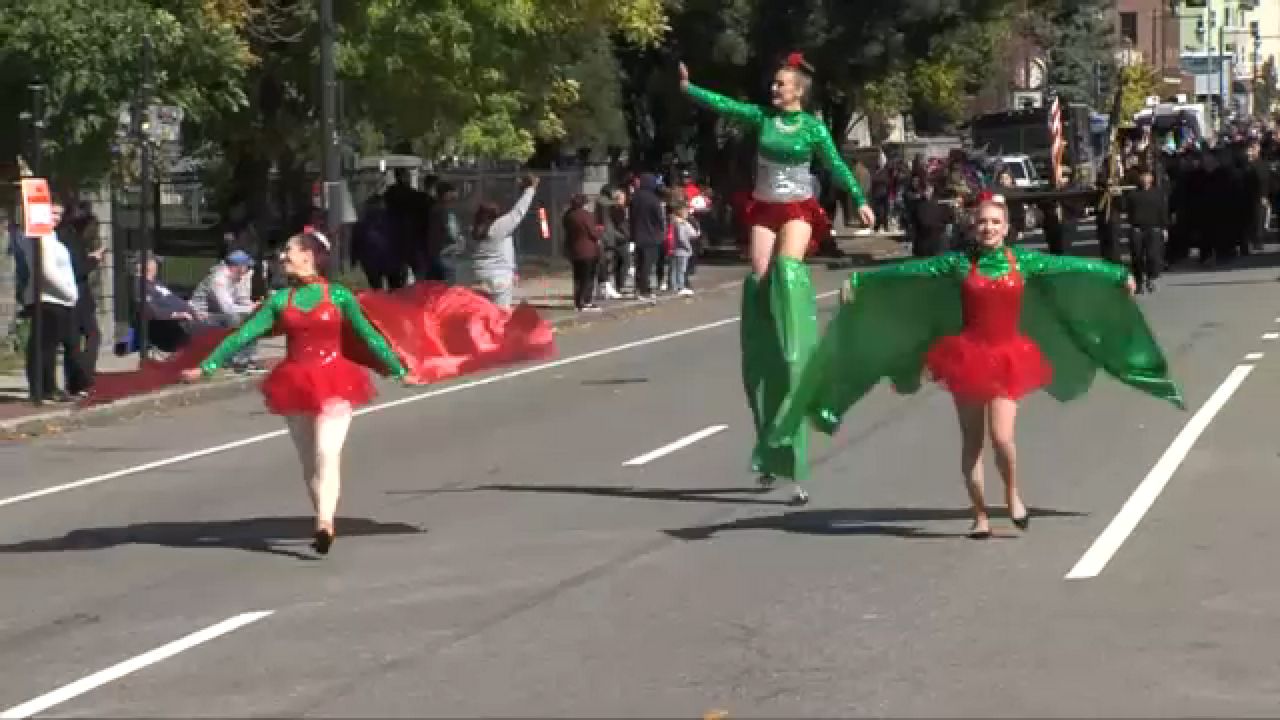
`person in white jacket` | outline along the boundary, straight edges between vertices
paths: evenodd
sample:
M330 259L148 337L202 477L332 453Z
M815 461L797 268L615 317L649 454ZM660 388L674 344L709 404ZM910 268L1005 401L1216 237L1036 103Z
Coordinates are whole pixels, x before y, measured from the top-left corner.
M33 395L37 377L41 379L41 399L48 398L60 401L68 399L68 394L58 389L56 365L58 347L62 346L68 357L68 368L81 363L72 322L72 314L79 298L75 274L69 249L54 232L37 238L21 237L20 245L30 280L24 287L22 302L34 322L38 316L42 326L41 338L38 346L33 332L28 340L26 351L26 370L29 387ZM55 227L61 223L63 206L54 204L52 220ZM38 299L34 297L35 272L40 272L42 284L41 294ZM35 255L35 242L40 242L41 264L39 268L32 267Z

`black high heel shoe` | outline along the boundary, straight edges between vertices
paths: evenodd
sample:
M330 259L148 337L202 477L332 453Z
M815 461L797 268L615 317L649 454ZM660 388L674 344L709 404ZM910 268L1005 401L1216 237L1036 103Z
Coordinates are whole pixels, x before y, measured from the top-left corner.
M315 551L321 555L327 555L335 539L334 531L326 529L322 529L316 531L313 537L313 542L312 546Z
M1024 531L1028 529L1032 514L1030 508L1027 508L1022 517L1013 517L1011 514L1011 519L1013 523L1019 530Z

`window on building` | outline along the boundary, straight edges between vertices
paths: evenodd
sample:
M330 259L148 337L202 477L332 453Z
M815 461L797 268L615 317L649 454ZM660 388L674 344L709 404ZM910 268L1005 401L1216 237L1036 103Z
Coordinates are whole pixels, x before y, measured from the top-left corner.
M1135 12L1122 12L1120 15L1120 29L1122 37L1126 39L1133 45L1137 45L1138 41L1138 14Z
M1202 9L1207 7L1207 0L1185 0L1184 6L1189 9L1193 8L1197 8Z

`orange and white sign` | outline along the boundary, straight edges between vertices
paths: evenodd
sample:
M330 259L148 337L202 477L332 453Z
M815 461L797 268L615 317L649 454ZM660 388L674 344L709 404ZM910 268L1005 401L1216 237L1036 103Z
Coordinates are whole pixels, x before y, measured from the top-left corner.
M24 234L29 237L38 237L51 234L56 230L53 221L53 203L47 180L42 178L23 178L21 184L24 225Z

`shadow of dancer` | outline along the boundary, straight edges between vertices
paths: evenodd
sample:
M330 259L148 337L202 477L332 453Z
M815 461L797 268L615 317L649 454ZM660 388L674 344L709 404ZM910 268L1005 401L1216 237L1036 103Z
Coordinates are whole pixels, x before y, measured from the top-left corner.
M101 550L127 545L151 545L178 548L213 548L232 549L311 560L317 559L315 555L295 551L288 546L308 537L315 521L312 517L295 516L291 517L263 517L226 521L154 522L73 530L60 537L32 540L0 546L0 554L12 554ZM402 523L384 523L365 518L339 517L335 523L345 536L407 535L425 533L422 528Z
M529 485L515 485L493 484L480 486L474 489L480 491L582 495L616 498L714 504L768 505L787 506L787 501L760 499L752 496L768 494L769 490L760 488L689 488L685 489L667 488L640 488L625 486Z
M723 531L754 530L771 530L810 535L864 535L919 539L964 538L968 533L946 533L922 530L910 523L962 520L971 519L971 509L910 508L898 507L894 508L870 508L835 510L810 510L789 512L771 516L747 518L711 525L665 530L666 535L686 541L706 540ZM1037 517L1082 517L1087 514L1044 508L1032 508Z

